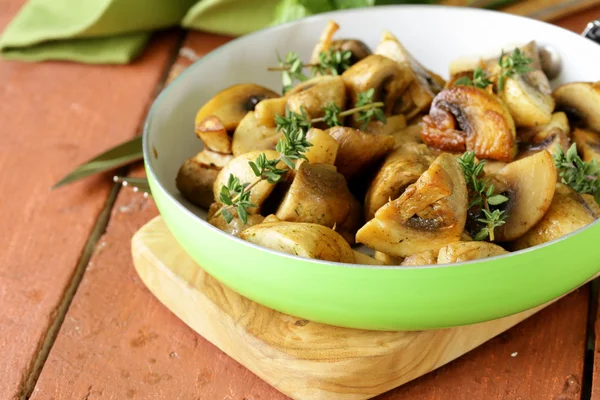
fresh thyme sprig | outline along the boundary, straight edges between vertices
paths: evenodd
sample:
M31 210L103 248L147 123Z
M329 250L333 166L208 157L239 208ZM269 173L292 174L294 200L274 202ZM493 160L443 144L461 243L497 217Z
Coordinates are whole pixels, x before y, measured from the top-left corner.
M506 79L515 75L521 75L534 70L530 65L533 61L531 58L525 56L525 54L520 48L515 48L511 54L506 54L503 49L497 63L501 70L498 74L489 76L486 71L479 67L474 70L473 79L466 77L461 77L454 82L454 85L473 86L481 89L485 89L492 84L492 79L496 79L498 84L498 92L503 90Z
M364 130L366 129L369 123L373 118L381 122L386 123L386 118L383 111L380 107L372 107L359 111L356 121L363 122L361 129ZM374 89L372 88L365 92L359 93L357 101L355 105L356 108L364 107L373 104Z
M286 93L293 85L295 80L304 81L308 79L308 78L302 71L305 66L301 60L299 54L294 52L288 52L285 58L283 60L277 52L277 58L280 66L276 68L270 68L267 70L275 70L282 71L282 79L283 93Z
M485 160L476 163L474 152L470 151L457 158L464 175L469 193L469 204L468 206L470 210L481 210L476 221L486 224L474 237L474 240L485 240L488 236L491 241L495 240L494 233L495 228L501 226L505 223L506 217L505 212L497 209L491 211L490 206L497 206L506 202L508 198L501 194L495 194L495 186L481 177L485 164Z
M352 109L343 111L333 102L324 108L325 112L324 117L310 119L302 107L301 112L297 113L287 109L285 115L276 115L275 120L277 131L282 132L283 136L276 145L276 149L280 154L278 158L269 160L263 152L253 161L249 161L249 165L257 178L250 183L242 184L239 179L233 175L229 176L227 184L222 186L219 199L223 205L213 216L222 215L226 222L230 223L234 217L230 210L235 209L243 223L247 224L248 208L256 206L250 202L251 190L259 183L266 180L269 184L277 184L288 170L296 168L295 160L306 159L305 153L312 144L306 138L307 133L313 123L325 121L329 126L341 125L340 118L351 114L368 112L383 106L382 102L366 103ZM280 162L284 163L287 168L277 168ZM370 96L363 96L363 100L372 98L372 92Z
M562 183L568 185L579 193L596 195L600 193L600 168L595 159L588 163L583 161L579 156L577 152L576 144L574 142L565 155L559 145L559 147L554 155L554 161L557 171Z
M350 67L350 60L352 56L352 52L348 50L344 51L329 49L329 50L319 53L319 63L312 66L312 76L329 74L334 75L338 75Z
M300 81L304 81L309 78L302 72L304 68L311 68L312 72L312 76L329 74L334 75L338 75L349 68L352 55L351 51L347 50L343 51L330 49L319 54L319 62L312 64L305 64L300 58L299 54L295 52L288 52L284 60L277 53L277 57L279 62L279 67L269 67L268 71L282 71L282 78L283 94L291 89L295 80Z
M531 58L527 57L521 49L515 48L511 55L506 55L503 50L498 61L498 63L501 69L498 78L498 90L502 92L506 78L514 76L516 74L521 75L534 70L530 65L533 61Z
M229 223L233 220L233 215L230 210L236 209L239 217L245 225L247 222L248 208L256 206L250 202L251 190L259 183L266 180L269 184L274 184L280 181L284 174L290 169L296 168L293 161L302 158L306 158L303 153L312 145L306 139L306 131L303 126L295 125L287 125L294 127L290 130L282 128L283 137L279 141L275 149L280 152L280 156L276 159L268 160L265 154L261 153L255 161L249 161L249 164L256 178L252 183L241 184L238 178L230 174L227 185L222 186L219 200L223 205L214 215L215 217L222 214L226 222ZM285 164L287 168L278 168L277 166L281 161Z
M218 213L222 214L224 219L229 223L234 219L230 209L236 209L239 217L245 224L247 221L247 209L250 207L255 207L255 205L250 202L250 184L241 184L240 180L233 175L229 175L227 184L221 187L220 200L226 207L221 208Z
M468 86L474 86L483 90L493 83L488 79L487 73L480 67L477 67L474 71L473 75L473 79L466 76L461 77L454 82L454 85L461 86L459 85Z

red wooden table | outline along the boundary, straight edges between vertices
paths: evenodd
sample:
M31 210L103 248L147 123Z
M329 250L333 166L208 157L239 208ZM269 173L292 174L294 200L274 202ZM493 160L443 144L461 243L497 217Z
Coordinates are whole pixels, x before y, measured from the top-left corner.
M158 213L152 200L112 184L108 176L94 177L51 192L50 187L70 169L99 152L139 133L150 103L163 85L198 58L227 41L228 37L174 30L157 33L142 58L128 66L92 66L58 62L29 64L0 60L0 244L0 348L0 399L204 399L253 400L282 399L286 398L185 326L146 290L133 269L130 253L131 234ZM592 283L443 368L379 397L383 399L600 399L600 358L596 356L597 288ZM600 17L600 7L555 22L580 33L588 20ZM0 0L0 31L16 13L24 0ZM133 175L144 174L140 165L127 171Z

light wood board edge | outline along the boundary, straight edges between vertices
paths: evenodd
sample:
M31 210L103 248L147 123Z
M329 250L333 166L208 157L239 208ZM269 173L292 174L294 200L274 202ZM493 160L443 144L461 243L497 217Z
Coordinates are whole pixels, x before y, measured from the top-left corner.
M411 332L389 332L348 329L310 322L283 314L255 303L228 289L202 270L180 247L160 217L156 217L139 230L132 238L132 254L136 270L148 289L170 310L195 331L281 392L295 399L333 399L350 400L367 399L402 385L455 359L527 318L557 300L518 314L483 323L447 329Z

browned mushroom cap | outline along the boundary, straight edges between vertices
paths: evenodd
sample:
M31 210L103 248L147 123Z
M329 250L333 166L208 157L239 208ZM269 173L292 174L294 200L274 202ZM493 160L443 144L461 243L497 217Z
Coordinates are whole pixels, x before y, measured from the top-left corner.
M219 173L216 178L213 187L213 191L214 199L219 199L222 186L227 184L230 175L237 176L242 184L248 183L249 184L256 180L257 178L250 166L248 161L254 161L261 154L265 154L267 160L271 160L279 158L279 152L272 150L256 150L240 155L231 160ZM258 207L249 209L250 214L258 213L261 206L274 189L275 185L263 180L253 187L250 194L250 202ZM286 167L282 162L276 167L283 168Z
M355 258L353 250L344 238L330 228L317 224L281 221L257 224L241 232L239 236L243 239L267 248L303 257L345 263L355 263Z
M217 117L213 116L209 116L202 120L199 125L197 125L195 130L196 134L204 143L205 147L212 151L224 154L231 154L231 139L221 120Z
M466 222L468 202L466 184L463 173L455 156L445 153L437 158L426 172L397 199L386 204L377 211L374 218L369 221L357 232L356 240L374 249L396 257L405 257L424 250L437 250L446 244L460 240Z
M511 241L521 236L536 224L544 215L550 206L554 194L557 175L552 156L545 150L533 155L513 162L509 164L494 176L496 189L499 193L503 193L510 199L506 205L506 212L507 218L505 224L496 229L496 237L499 242Z
M210 116L218 117L227 131L233 131L242 119L249 111L253 111L255 107L261 100L280 96L277 93L260 85L252 84L236 84L216 94L213 98L203 105L196 115L195 124L197 126L206 118Z
M587 162L591 162L593 159L600 163L600 133L585 129L575 128L573 131L573 138L577 145L578 152L582 155L582 159Z
M539 222L513 243L513 248L517 250L534 246L559 238L585 226L595 221L596 217L595 213L590 209L580 195L568 186L558 182L550 207L543 217Z
M516 125L516 126L531 127L550 123L555 104L547 77L542 70L537 42L533 41L521 48L526 56L534 61L529 65L533 70L522 75L516 74L505 79L504 85L499 95L508 107ZM492 65L491 72L495 73L499 72L498 60L494 60Z
M329 164L315 164L303 163L299 168L291 185L276 213L277 218L285 221L304 222L314 223L330 227L340 226L349 219L356 218L353 214L360 215L361 211L360 207L353 207L355 199L348 189L345 178L336 171L335 167ZM349 239L353 242L354 231Z
M549 124L532 128L522 129L518 131L518 135L521 141L518 159L527 157L539 151L546 150L554 155L560 147L565 153L568 149L570 144L570 126L566 114L562 112L558 112L553 114Z
M346 90L342 77L338 76L330 76L317 76L299 84L287 93L287 106L290 111L300 113L304 110L310 119L322 117L326 111L323 108L333 103L340 108L344 108L346 101Z
M330 48L334 50L345 51L350 51L352 55L350 59L350 66L372 54L371 50L363 41L356 39L339 39L331 42Z
M424 144L408 143L396 149L386 157L381 167L371 183L365 198L365 217L367 221L373 218L377 210L387 203L391 199L396 199L403 193L407 186L415 182L429 167L435 159L428 147Z
M203 208L208 208L214 200L213 190L213 186L219 172L233 157L230 155L225 155L217 153L204 149L194 157L187 160L183 163L178 172L176 179L176 186L182 195L192 203Z
M589 82L575 82L562 85L555 90L553 94L556 101L557 109L564 111L568 114L571 122L593 130L600 133L600 81L595 83Z
M462 241L449 244L441 248L437 260L437 264L446 264L464 262L472 260L487 258L510 253L500 246L492 243L476 241L472 241L464 242Z
M409 119L421 112L427 110L436 94L442 90L442 86L438 85L438 80L412 56L393 34L387 31L382 34L380 43L375 50L375 54L380 54L398 63L399 67L403 69L409 78L410 83L406 90L398 100L396 105L395 112L406 115Z
M234 133L232 141L232 152L235 157L251 151L258 150L274 149L277 143L283 135L281 132L277 132L276 128L263 125L259 123L254 112L248 112L245 117L241 120Z
M349 98L348 100L353 105L357 103L359 93L365 92L370 89L374 89L374 101L384 101L386 105L388 115L392 113L394 106L399 98L411 82L410 77L410 73L407 68L401 68L396 62L382 55L373 54L365 58L353 65L342 74Z
M394 146L394 139L389 136L372 135L366 134L359 130L347 127L334 127L327 130L328 134L332 136L339 144L335 165L340 173L349 180L359 172L366 169L382 158L392 150Z
M470 86L454 86L439 93L434 100L429 115L423 118L424 126L421 135L422 140L430 146L445 150L461 152L466 150L475 152L476 156L481 159L492 159L504 161L512 161L516 154L516 134L514 122L508 110L498 97L488 91Z

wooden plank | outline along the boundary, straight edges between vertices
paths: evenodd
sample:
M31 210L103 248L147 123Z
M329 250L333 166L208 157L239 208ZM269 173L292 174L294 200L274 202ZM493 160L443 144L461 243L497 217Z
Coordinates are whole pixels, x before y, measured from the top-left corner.
M91 179L53 192L49 188L69 170L102 150L118 143L135 134L176 43L176 35L168 34L156 39L139 61L129 66L85 66L61 62L49 62L36 64L0 61L0 126L2 141L0 148L0 226L0 304L0 347L4 351L0 361L0 399L17 398L31 373L38 351L48 344L48 330L61 312L59 308L65 291L72 280L85 244L107 199L111 184L104 178ZM0 31L24 1L5 0L0 7Z
M157 217L146 224L132 237L132 251L135 268L148 289L170 310L203 337L282 392L296 399L311 398L345 400L367 399L404 384L464 354L545 308L548 304L514 315L478 324L447 329L412 332L382 332L342 328L316 323L297 323L302 321L254 303L225 287L204 272L184 251L169 231L161 217ZM420 389L430 387L443 388L445 379L450 391L465 392L460 379L454 379L451 371L435 384L416 386ZM478 365L474 372L460 376L487 375L491 371L504 365L482 367ZM543 375L556 374L557 360L553 359L541 367L552 369ZM524 381L524 387L515 388L515 393L526 393L528 388L537 386ZM482 394L472 393L473 398L482 398L494 392L487 386ZM423 392L413 396L394 393L390 397L423 398ZM527 364L527 359L523 365L530 368L532 376L538 373L539 367ZM560 380L547 386L548 390L561 389ZM492 362L500 364L512 358L508 355ZM573 320L575 326L586 326L584 322ZM516 335L530 341L533 333L527 336ZM555 312L550 318L560 317L560 312ZM575 335L584 333L582 329L573 331ZM446 389L438 393L448 396ZM529 351L531 346L519 346ZM552 349L546 355L552 358Z
M188 328L165 308L146 290L134 271L130 256L129 240L134 232L157 213L152 202L126 189L119 196L106 234L100 243L80 286L33 394L34 399L110 398L197 399L282 399L286 398ZM512 330L435 373L381 397L387 399L463 399L472 392L490 398L578 398L582 372L588 292L583 289L521 324ZM198 56L227 39L199 33L191 33L186 40L182 56L175 65L172 75L176 74ZM579 22L567 22L577 30Z
M570 30L577 33L582 33L585 28L587 23L600 18L600 5L587 9L578 12L563 18L559 20L554 22L554 24Z
M102 239L89 265L32 396L31 400L112 399L147 399L162 400L185 399L274 400L286 398L190 329L150 294L138 277L131 261L130 241L133 233L158 213L153 202L125 188L119 195L106 234Z
M587 285L520 324L455 361L406 385L379 397L380 400L412 399L429 400L464 399L467 392L470 399L552 399L571 400L580 399L586 336L587 306L589 295L589 290Z

